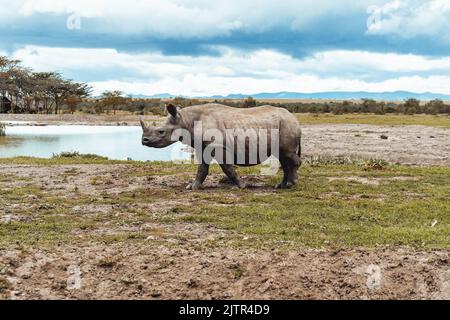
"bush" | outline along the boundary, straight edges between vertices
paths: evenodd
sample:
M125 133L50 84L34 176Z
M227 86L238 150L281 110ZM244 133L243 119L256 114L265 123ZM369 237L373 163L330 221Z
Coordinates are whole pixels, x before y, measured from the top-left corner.
M0 136L5 136L6 134L6 126L2 123L0 123Z
M77 151L72 151L74 152L64 152L57 154L53 154L52 158L56 159L59 158L70 158L85 159L89 159L94 160L92 159L104 160L108 160L108 158L94 154L81 154Z
M251 97L246 98L243 102L243 108L250 108L255 107L257 106L257 102Z
M418 113L419 110L420 112L420 101L416 99L412 98L408 99L407 99L403 105L404 111L406 114L410 115Z
M368 159L370 160L366 160L364 166L364 170L368 171L371 170L383 170L390 164L386 161L381 159Z
M355 156L336 156L338 157L330 156L313 156L303 160L303 163L312 167L317 167L331 165L353 165L363 167L364 171L375 170L382 170L386 168L389 164L387 161L380 159L373 158L365 159Z

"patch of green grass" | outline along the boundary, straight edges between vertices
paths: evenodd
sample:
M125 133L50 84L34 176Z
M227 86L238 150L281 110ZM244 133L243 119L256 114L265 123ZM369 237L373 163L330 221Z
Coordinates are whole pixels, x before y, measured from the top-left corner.
M224 205L212 195L209 200L210 204L203 204L185 209L189 214L180 217L181 221L212 224L216 226L250 236L254 239L253 244L263 246L283 243L292 246L323 247L349 247L358 246L371 247L395 245L434 248L450 248L450 168L426 168L393 166L383 170L368 171L361 167L338 165L329 165L318 169L306 165L301 172L302 176L300 185L292 190L275 192L270 195L248 191L239 192L239 196L231 205ZM245 245L245 241L237 239L236 245ZM439 222L433 227L434 220Z
M58 154L53 154L52 158L57 158L55 159L62 158L76 158L80 159L97 160L108 160L108 158L94 154L80 154L80 153L76 151L74 152L62 152Z
M223 242L218 241L215 245L229 245L251 247L348 247L409 246L421 248L450 248L450 167L419 167L391 165L378 160L343 160L317 159L306 163L300 170L300 185L290 190L275 190L271 188L281 177L259 177L262 186L243 190L233 189L227 186L194 192L184 190L184 181L181 187L154 187L150 181L148 185L130 191L110 192L105 188L95 194L72 193L60 195L27 181L26 185L8 187L8 179L15 179L13 175L0 176L0 203L10 216L25 216L26 219L0 223L0 248L13 244L49 246L67 243L99 242L104 243L126 242L135 243L143 242L155 232L147 229L143 231L136 227L148 223L166 227L178 223L208 225L230 231ZM165 176L193 175L196 166L164 163L146 163L128 162L117 171L118 179L155 172ZM259 174L259 167L239 169L239 174L248 176ZM74 210L74 206L91 207L92 211ZM218 166L212 166L211 173L220 173ZM155 204L157 215L153 212L149 204ZM52 159L64 164L67 159ZM96 206L107 207L96 212ZM30 159L28 164L34 164L35 159ZM110 165L116 162L103 162Z
M344 114L340 115L328 114L312 114L307 113L303 114L296 114L301 124L357 124L380 125L420 125L446 128L450 128L450 116L446 115L425 115L421 114L417 115L391 114L380 115L372 114Z
M246 271L244 267L239 264L236 264L231 267L233 273L233 277L237 280L241 278L245 275Z

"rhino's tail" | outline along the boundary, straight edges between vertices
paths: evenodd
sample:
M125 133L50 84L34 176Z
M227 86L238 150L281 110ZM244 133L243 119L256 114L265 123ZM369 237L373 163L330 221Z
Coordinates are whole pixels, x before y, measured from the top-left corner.
M297 154L301 160L302 154L302 132L300 129L300 137L298 139L298 149Z
M302 140L300 136L299 140L298 151L298 153L297 153L300 158L301 158L302 152Z

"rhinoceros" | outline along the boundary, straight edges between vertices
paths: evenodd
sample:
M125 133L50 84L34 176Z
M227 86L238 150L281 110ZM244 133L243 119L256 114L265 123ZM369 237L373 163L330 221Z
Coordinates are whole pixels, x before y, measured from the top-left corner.
M246 154L244 161L238 161L235 155L231 161L218 162L228 179L240 188L245 188L246 184L240 179L235 170L235 166L246 166L257 165L268 159L271 155L275 155L279 160L283 169L284 175L282 182L274 187L278 189L290 188L298 183L298 170L301 165L301 130L300 125L296 117L285 109L271 106L263 106L251 108L236 108L213 103L182 108L170 104L166 106L168 115L165 124L161 126L148 126L141 117L140 121L143 130L142 143L146 147L163 148L179 141L194 148L197 155L202 154L208 146L214 145L216 150L227 149L223 152L229 152L230 147L221 138L200 136L200 143L195 143L196 124L200 123L204 132L211 129L218 131L226 138L231 130L259 131L264 130L268 137L267 139L256 139L257 149L263 148L268 152L264 157L259 155L250 162L249 150L253 148L251 140L246 140L243 149ZM194 181L188 185L186 189L195 190L201 189L208 174L212 160L203 160L199 162L197 175ZM181 130L190 134L188 138L174 133ZM275 135L278 140L275 149L272 145ZM238 147L234 146L232 150L236 151ZM271 134L277 130L277 135ZM212 156L218 155L213 152Z

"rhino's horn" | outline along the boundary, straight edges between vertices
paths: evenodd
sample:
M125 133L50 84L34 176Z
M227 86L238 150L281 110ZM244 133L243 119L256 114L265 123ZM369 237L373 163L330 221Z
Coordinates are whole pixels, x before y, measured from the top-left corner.
M140 117L140 123L142 127L142 128L144 131L147 127L143 119L143 117Z

